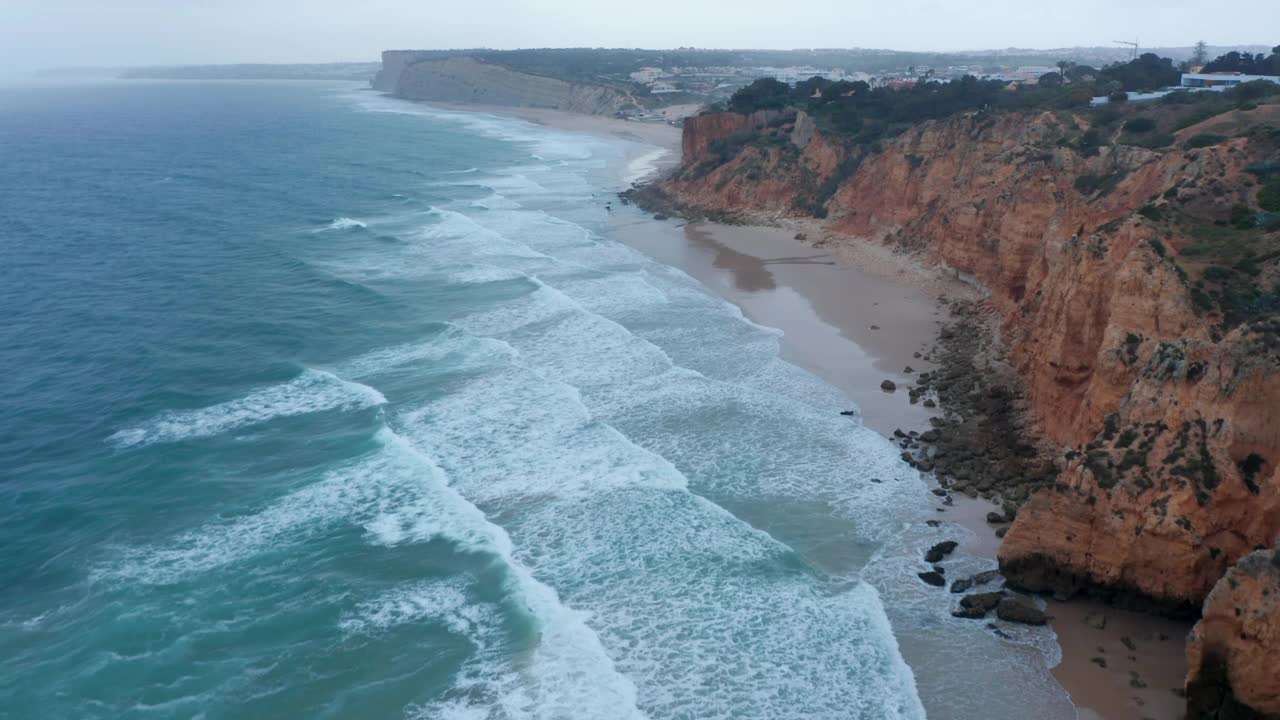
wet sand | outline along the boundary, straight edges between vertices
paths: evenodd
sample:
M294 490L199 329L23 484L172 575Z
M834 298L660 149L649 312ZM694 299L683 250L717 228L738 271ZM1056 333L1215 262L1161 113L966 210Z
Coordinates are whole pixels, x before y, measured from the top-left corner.
M735 304L754 322L784 331L783 356L844 390L862 411L867 426L889 436L895 428L915 428L926 424L931 410L907 403L905 388L914 373L934 367L917 356L932 342L942 315L935 297L903 280L891 279L843 264L835 255L794 239L794 233L781 228L734 226L701 223L684 226L682 233L655 233L649 223L614 228L616 238L690 274ZM890 394L879 387L884 379L895 381L901 388Z
M1155 720L1183 718L1186 703L1180 693L1186 673L1185 638L1191 624L1105 607L1097 603L1082 601L1058 602L1050 601L1048 611L1055 619L1053 624L1063 651L1063 662L1054 669L1054 675L1070 694L1084 719L1151 718ZM1091 612L1106 618L1106 629L1098 629L1085 621Z
M894 429L926 429L931 410L909 403L905 388L914 378L904 370L931 370L935 366L914 355L934 345L939 324L947 317L939 301L947 297L974 297L975 289L879 247L814 243L795 239L797 231L819 238L820 228L802 223L779 228L696 223L655 232L652 221L639 221L619 212L612 236L664 262L682 269L736 305L754 322L783 330L783 356L840 388L861 408L865 425L890 438ZM1190 625L1117 610L1088 601L1050 602L1048 607L1064 658L1052 673L1072 698L1080 718L1173 720L1182 717L1183 700L1171 690L1181 687L1185 668L1183 639ZM973 531L972 538L961 543L961 553L994 560L1000 541L984 518L994 503L958 495L946 518ZM1105 630L1086 625L1084 617L1094 611L1107 617ZM879 383L888 378L900 386L893 394L881 390ZM1106 668L1091 660L1096 657L1106 658ZM1121 638L1129 638L1135 649L1128 648Z

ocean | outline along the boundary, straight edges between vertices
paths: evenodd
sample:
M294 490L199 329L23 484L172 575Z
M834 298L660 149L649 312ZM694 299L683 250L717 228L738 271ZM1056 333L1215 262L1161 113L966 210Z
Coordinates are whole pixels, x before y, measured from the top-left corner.
M349 83L131 83L0 88L0 718L680 718L858 718L983 717L1074 716L1048 671L1056 646L1048 629L1018 628L1002 639L978 622L954 628L943 595L919 582L920 548L938 540L926 485L889 441L838 412L851 406L841 392L780 357L780 332L757 324L684 273L609 237L616 222L652 222L612 197L649 168L655 152L625 141L571 134L499 116L439 110L382 97ZM966 680L976 657L991 687ZM987 567L958 557L954 572Z

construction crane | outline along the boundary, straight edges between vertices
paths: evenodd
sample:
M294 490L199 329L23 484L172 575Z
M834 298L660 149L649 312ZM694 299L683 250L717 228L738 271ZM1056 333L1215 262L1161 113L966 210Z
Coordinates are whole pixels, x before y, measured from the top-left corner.
M1132 58L1136 60L1138 56L1139 47L1139 43L1135 40L1136 41L1123 41L1115 40L1114 43L1123 45L1131 47L1133 53Z

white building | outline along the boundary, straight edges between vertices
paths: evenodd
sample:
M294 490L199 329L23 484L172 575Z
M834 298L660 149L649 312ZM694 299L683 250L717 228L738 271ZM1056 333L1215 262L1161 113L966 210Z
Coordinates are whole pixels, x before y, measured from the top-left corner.
M648 84L655 81L665 73L661 68L649 67L644 67L637 71L630 73L630 77L633 81L644 84Z
M1192 88L1203 88L1228 87L1256 80L1264 80L1280 84L1280 76L1247 75L1238 73L1184 73L1181 77L1181 86Z

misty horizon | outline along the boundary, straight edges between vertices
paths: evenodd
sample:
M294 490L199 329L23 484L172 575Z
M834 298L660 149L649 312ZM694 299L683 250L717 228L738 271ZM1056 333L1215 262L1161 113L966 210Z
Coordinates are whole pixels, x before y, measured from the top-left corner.
M16 0L0 11L0 72L16 74L49 69L231 64L306 64L375 62L386 49L675 48L758 50L857 49L958 54L1007 49L1046 50L1117 46L1116 40L1134 38L1146 48L1187 47L1202 39L1214 47L1270 46L1270 37L1216 38L1205 29L1199 4L1138 2L1119 7L1099 0L1088 0L1070 7L1031 7L1002 0L977 6L928 2L916 7L881 8L870 4L804 0L789 4L785 15L763 0L748 0L729 9L718 3L663 0L603 12L577 0L550 0L533 7L511 0L461 6L424 7L401 0L373 0L356 9L339 2L300 3L295 0L222 0L195 7L175 7L151 0L113 4L108 13L94 0ZM1246 0L1236 6L1233 18L1248 18L1247 29L1280 26L1280 3ZM1230 29L1231 35L1245 35L1250 30Z

